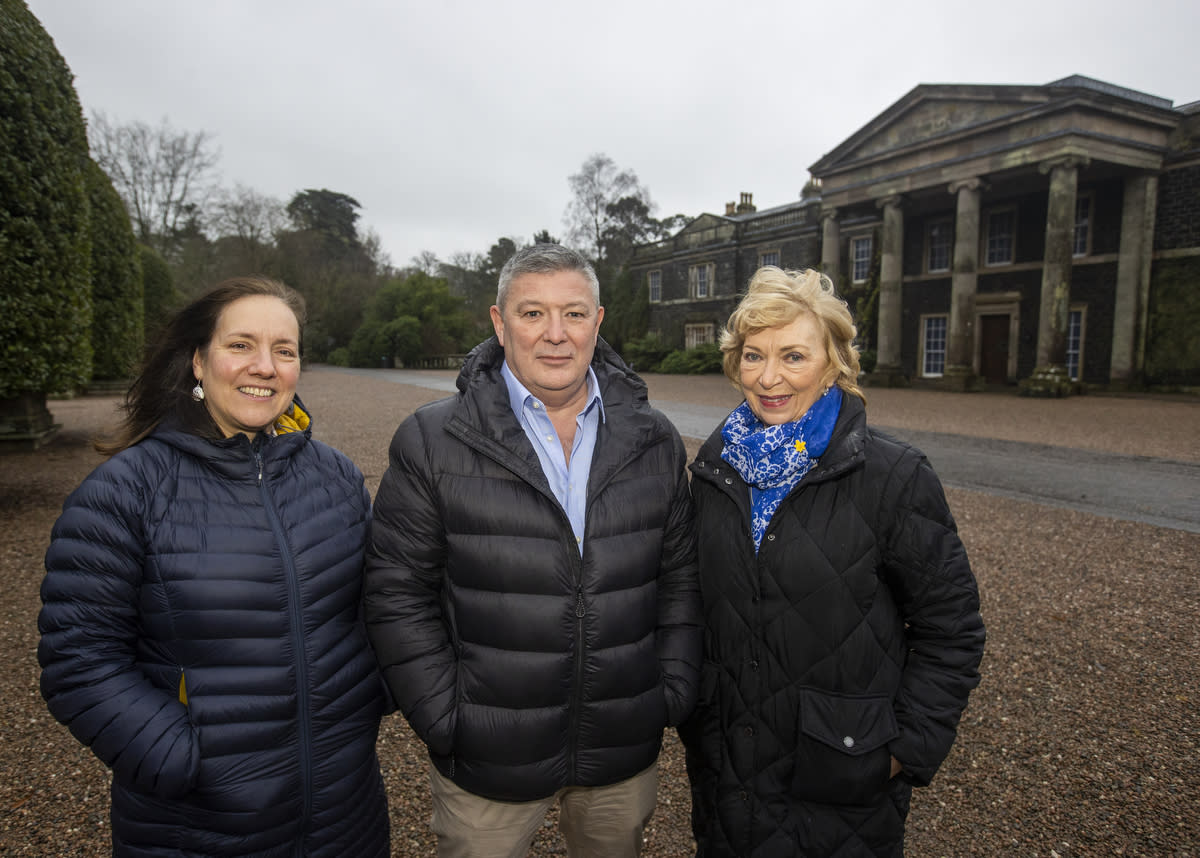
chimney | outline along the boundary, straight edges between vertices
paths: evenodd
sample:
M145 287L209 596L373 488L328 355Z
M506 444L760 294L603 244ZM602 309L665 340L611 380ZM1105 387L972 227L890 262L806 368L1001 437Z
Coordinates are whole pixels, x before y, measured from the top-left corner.
M754 213L756 209L752 202L752 193L742 192L740 196L741 200L736 209L737 214Z
M736 213L735 204L734 202L727 202L726 205L725 215L728 216L734 215Z

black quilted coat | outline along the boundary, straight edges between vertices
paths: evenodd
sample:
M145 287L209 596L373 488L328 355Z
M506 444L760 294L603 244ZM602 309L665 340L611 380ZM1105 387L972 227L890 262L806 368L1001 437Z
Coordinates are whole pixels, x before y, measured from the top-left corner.
M776 511L756 556L750 529L750 492L735 470L719 457L723 446L719 427L702 447L692 467L705 621L705 652L700 701L692 718L682 728L693 795L693 826L701 858L900 856L912 786L927 785L950 749L970 690L976 686L984 641L976 584L937 477L918 450L867 428L862 400L847 394L828 449ZM904 773L889 782L890 757L902 761Z
M250 441L243 435L216 441L161 427L151 437L106 461L68 498L48 549L39 623L43 691L51 712L112 769L112 826L115 856L255 856L259 858L383 858L389 854L388 811L375 746L386 695L360 615L362 567L370 507L362 476L345 456L300 432Z
M605 408L590 470L582 558L568 518L551 491L533 447L515 417L500 372L504 352L493 337L473 351L458 379L459 395L420 408L400 426L390 447L390 464L376 497L364 603L368 629L393 695L440 771L469 792L497 800L527 801L546 797L567 786L603 786L625 779L652 765L659 753L663 728L685 718L696 701L700 655L700 606L685 449L670 422L648 406L645 386L601 340L593 362Z

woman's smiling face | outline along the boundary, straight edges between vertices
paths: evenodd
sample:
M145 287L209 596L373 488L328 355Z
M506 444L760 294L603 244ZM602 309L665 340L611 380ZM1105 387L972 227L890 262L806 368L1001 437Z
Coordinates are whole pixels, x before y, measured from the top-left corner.
M281 299L264 295L252 295L234 301L223 309L207 348L193 355L193 370L205 393L204 404L226 438L241 432L252 439L260 432L270 426L291 406L300 372L299 345L299 324L293 311Z
M747 335L741 351L740 378L743 393L753 413L766 425L778 425L799 419L826 390L825 378L830 365L825 346L825 337L820 323L814 315L806 312L788 324L762 330Z

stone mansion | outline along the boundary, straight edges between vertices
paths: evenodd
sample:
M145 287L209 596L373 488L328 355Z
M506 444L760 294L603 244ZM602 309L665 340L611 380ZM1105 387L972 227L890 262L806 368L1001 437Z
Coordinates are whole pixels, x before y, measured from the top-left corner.
M629 269L649 294L651 330L676 349L714 341L757 267L819 268L829 275L856 315L861 345L876 355L868 384L929 384L956 390L1019 384L1024 392L1059 396L1081 385L1115 389L1156 381L1200 385L1200 101L1175 107L1172 101L1080 76L1041 85L919 85L808 168L812 177L795 202L759 211L748 192L719 214L703 213L672 238L636 248Z

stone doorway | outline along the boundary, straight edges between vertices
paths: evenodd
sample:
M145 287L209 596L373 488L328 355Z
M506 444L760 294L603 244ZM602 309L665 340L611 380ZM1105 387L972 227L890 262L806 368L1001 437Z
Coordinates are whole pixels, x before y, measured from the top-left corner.
M979 316L980 352L979 374L989 384L1006 384L1009 380L1008 375L1010 340L1010 316L1006 314L991 314Z

